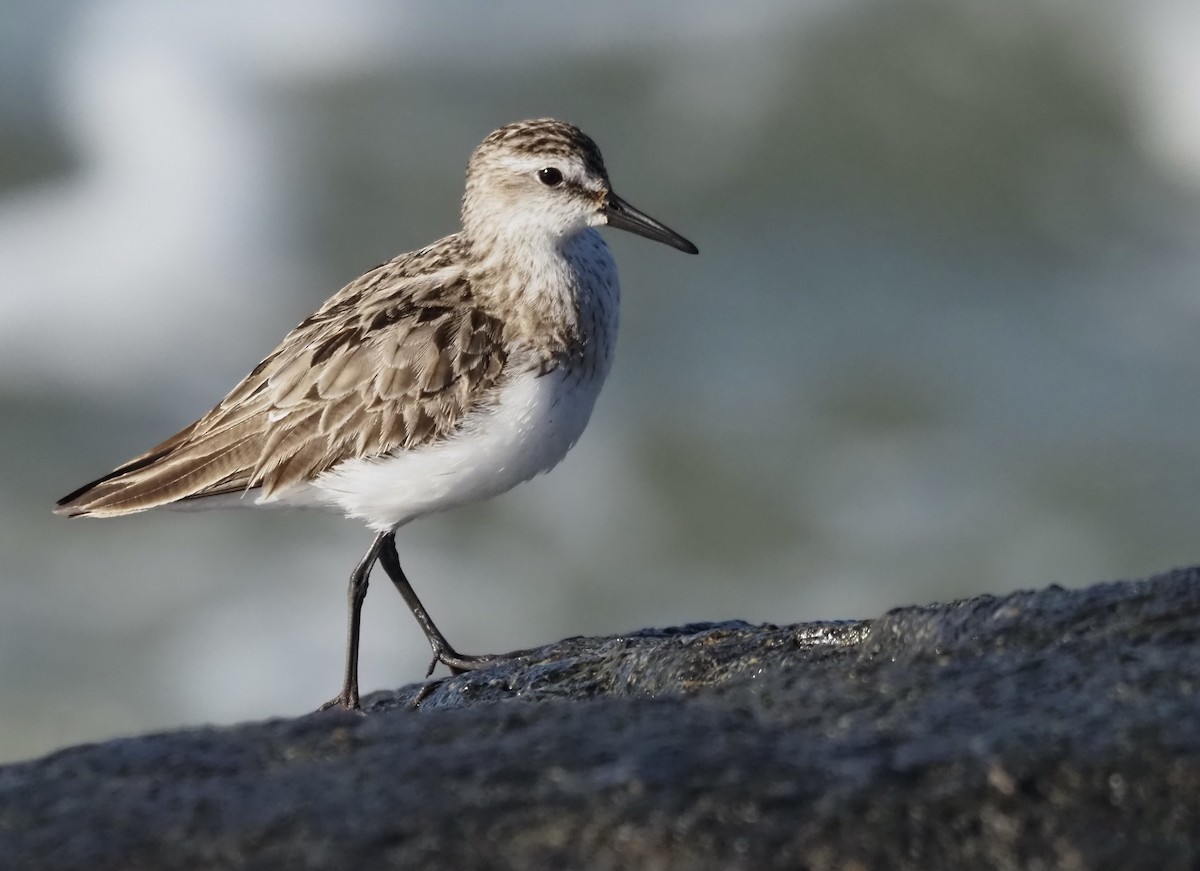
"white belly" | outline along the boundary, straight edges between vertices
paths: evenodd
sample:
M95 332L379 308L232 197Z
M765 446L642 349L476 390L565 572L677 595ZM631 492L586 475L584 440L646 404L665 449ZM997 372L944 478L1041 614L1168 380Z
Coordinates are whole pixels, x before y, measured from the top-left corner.
M323 504L364 520L375 530L386 532L421 516L494 496L555 466L578 440L587 423L603 381L603 371L584 378L560 369L541 376L533 372L516 375L503 389L492 408L472 414L452 439L380 458L345 461L317 478L311 487L291 499L282 493L281 504Z

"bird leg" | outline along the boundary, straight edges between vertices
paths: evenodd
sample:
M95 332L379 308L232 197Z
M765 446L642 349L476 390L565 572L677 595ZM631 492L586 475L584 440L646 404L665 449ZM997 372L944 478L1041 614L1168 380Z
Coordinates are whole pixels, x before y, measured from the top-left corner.
M367 552L350 576L348 591L349 617L347 651L343 686L340 694L320 707L319 711L338 706L355 711L361 710L358 682L358 660L362 606L367 592L370 572L375 563L380 557L382 548L393 541L392 533L381 533L376 536Z
M394 533L387 533L379 540L378 559L417 620L431 646L434 656L426 675L428 677L439 662L446 664L454 674L483 667L501 658L493 655L471 656L460 654L453 648L436 626L415 593L401 567L395 546Z

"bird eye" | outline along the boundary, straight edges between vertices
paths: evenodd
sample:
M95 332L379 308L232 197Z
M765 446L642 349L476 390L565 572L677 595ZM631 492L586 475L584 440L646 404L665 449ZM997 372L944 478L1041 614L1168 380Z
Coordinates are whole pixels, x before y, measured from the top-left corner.
M563 179L563 175L559 169L552 167L547 167L537 171L537 178L545 185L549 187L555 187L562 183Z

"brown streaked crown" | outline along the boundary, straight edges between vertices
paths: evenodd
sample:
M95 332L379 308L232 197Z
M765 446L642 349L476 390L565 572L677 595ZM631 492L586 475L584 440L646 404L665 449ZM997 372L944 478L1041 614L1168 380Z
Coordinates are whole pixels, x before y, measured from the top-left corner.
M574 154L580 156L588 173L607 180L608 176L600 150L593 140L574 125L553 119L544 118L519 122L501 127L486 137L476 150L476 155L483 154L500 146L531 155L543 155L549 158Z

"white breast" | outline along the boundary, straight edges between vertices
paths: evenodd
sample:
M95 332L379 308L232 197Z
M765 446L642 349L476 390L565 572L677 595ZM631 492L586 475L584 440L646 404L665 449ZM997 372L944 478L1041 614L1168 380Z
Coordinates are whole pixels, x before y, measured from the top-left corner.
M578 440L587 423L604 377L582 378L562 368L541 376L532 371L518 374L509 381L490 408L473 413L451 439L380 458L348 460L316 478L310 491L295 501L310 504L320 502L366 521L374 529L382 531L396 528L420 516L495 496L555 466Z

